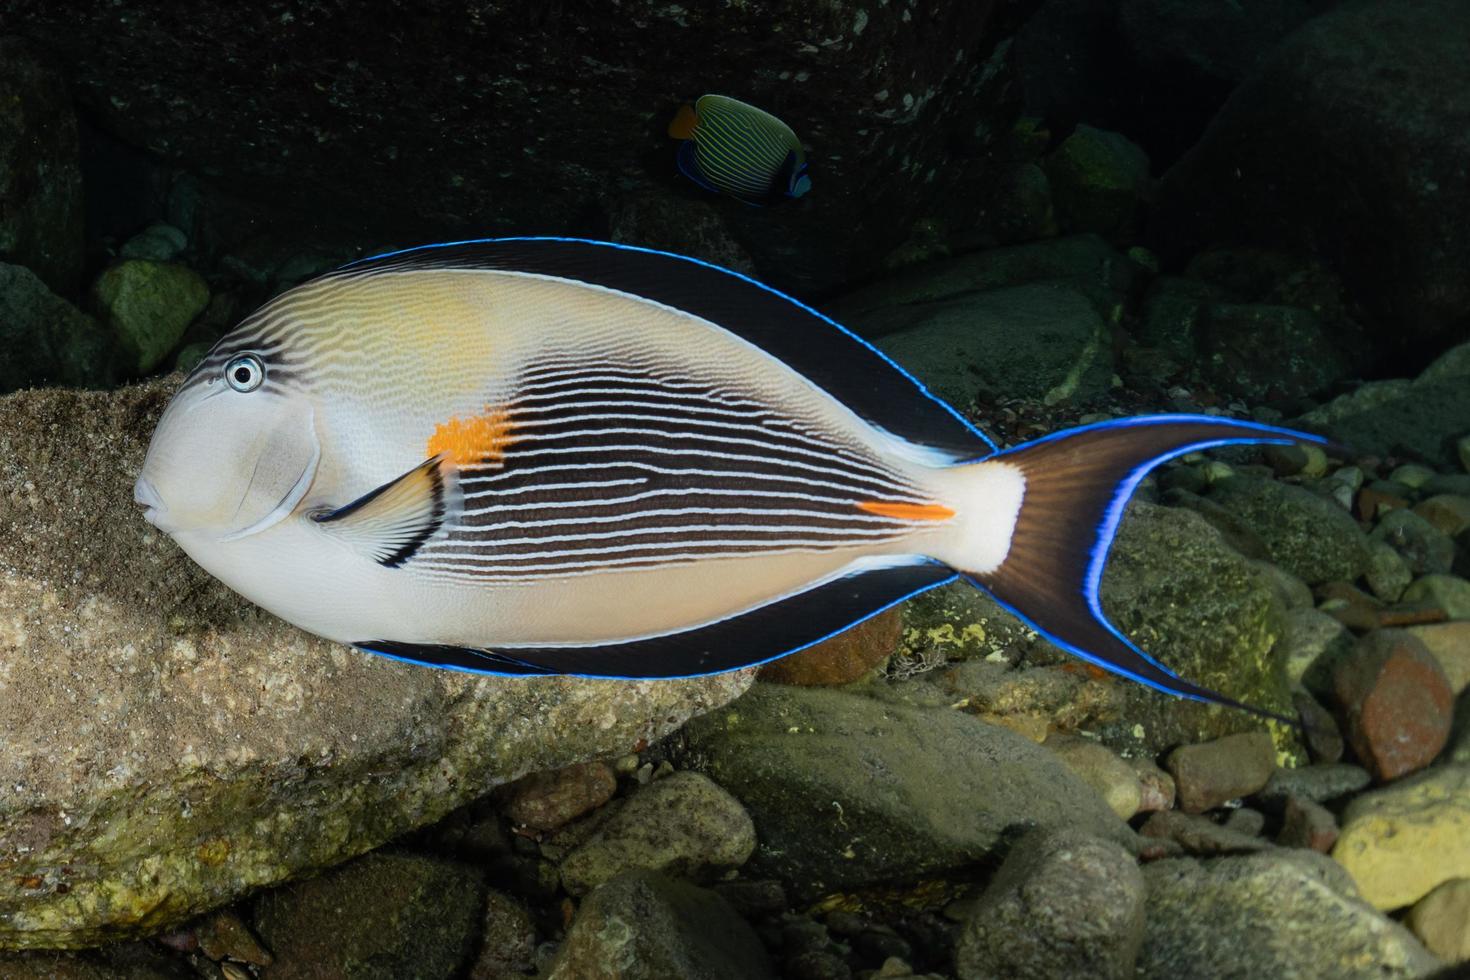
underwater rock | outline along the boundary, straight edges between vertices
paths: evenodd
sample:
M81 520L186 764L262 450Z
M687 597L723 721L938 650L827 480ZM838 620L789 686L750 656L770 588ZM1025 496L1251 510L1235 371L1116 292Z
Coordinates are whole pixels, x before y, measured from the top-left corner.
M618 754L675 729L692 714L723 704L749 685L749 672L690 681L641 682L481 678L393 663L309 636L258 610L203 572L140 518L130 490L149 435L178 377L104 394L43 390L0 398L0 614L0 786L0 947L77 946L154 932L259 888L366 851L525 773Z
M813 646L763 666L759 675L761 680L805 686L836 686L857 681L879 666L898 650L902 637L904 618L901 610L895 609L880 613L854 627Z
M582 903L555 958L544 971L545 980L664 980L676 977L688 980L771 980L775 977L757 934L718 894L650 871L631 871L598 888Z
M984 225L1001 244L1015 244L1056 237L1058 231L1050 184L1046 174L1037 163L1026 162L1017 164L997 178L998 198L991 203L985 215Z
M1374 596L1386 602L1397 602L1413 579L1413 573L1404 558L1394 546L1378 537L1370 536L1367 565L1364 571L1364 578Z
M103 386L113 381L113 339L94 319L52 293L34 273L22 266L0 263L0 351L0 394L40 384L57 384L79 386Z
M137 258L160 262L167 262L175 258L187 246L187 240L183 231L165 223L154 223L125 242L118 251L119 258Z
M1097 235L1084 234L974 252L916 267L840 296L826 307L831 316L864 336L873 337L911 325L902 308L961 297L967 294L1024 285L1049 284L1066 286L1088 297L1100 316L1108 319L1141 285L1144 269Z
M1438 662L1446 677L1453 693L1457 696L1470 687L1470 621L1461 620L1450 622L1407 627L1407 631L1418 639Z
M1075 736L1051 734L1043 744L1052 751L1079 777L1097 792L1120 819L1129 820L1139 811L1142 803L1142 789L1138 775L1130 764L1104 745Z
M1470 429L1470 343L1450 349L1413 380L1399 379L1369 382L1302 416L1298 421L1351 446L1356 452L1380 455L1405 455L1421 458L1443 469L1458 467L1454 441ZM1424 487L1429 492L1461 492L1439 478Z
M1239 516L1266 544L1271 559L1312 587L1328 581L1354 581L1365 570L1368 560L1367 538L1352 517L1324 498L1301 487L1251 476L1235 476L1214 485L1209 498Z
M374 852L319 877L267 893L256 903L254 927L275 958L268 971L272 980L311 980L318 977L385 977L412 976L429 980L448 980L462 970L473 953L485 888L482 874L470 868L434 858L404 853Z
M1181 746L1170 753L1164 764L1175 780L1179 808L1186 813L1200 813L1237 798L1251 795L1265 786L1275 768L1275 752L1270 736L1261 731L1233 735L1201 744Z
M1425 0L1414 4L1345 3L1309 21L1281 42L1229 99L1197 145L1163 178L1152 234L1167 262L1219 241L1313 250L1339 272L1353 295L1371 311L1380 347L1413 357L1415 350L1463 338L1470 301L1470 229L1460 217L1470 208L1470 185L1458 176L1470 149L1470 60L1463 55L1470 10L1458 0Z
M467 980L517 980L532 972L536 948L536 928L530 913L519 901L507 894L492 889L487 892L480 934L480 951L467 976Z
M1266 786L1252 796L1253 803L1267 810L1278 810L1285 806L1286 799L1293 797L1319 803L1331 802L1363 789L1371 783L1371 775L1361 767L1345 763L1331 763L1292 768L1279 768L1274 771Z
M1203 333L1203 326L1209 307L1227 297L1225 291L1214 284L1180 277L1165 276L1152 281L1145 296L1139 323L1135 332L1135 340L1142 346L1162 350L1182 366L1192 363L1197 356L1197 345Z
M1413 904L1443 882L1470 876L1470 765L1443 764L1354 798L1342 813L1342 833L1331 855L1351 874L1365 900L1385 911Z
M1324 854L1330 852L1340 833L1336 818L1332 812L1318 803L1295 796L1288 796L1284 805L1281 830L1275 839L1280 846L1309 849Z
M1279 642L1279 648L1285 662L1288 677L1293 681L1300 681L1313 670L1318 661L1325 657L1334 659L1351 647L1353 641L1346 628L1338 619L1317 609L1308 607L1288 611L1285 615L1283 633Z
M1144 931L1144 879L1134 858L1118 843L1071 830L1031 832L1017 841L963 925L955 947L955 967L959 980L984 980L995 977L1029 980L1083 976L1100 980L1130 980Z
M133 360L132 369L140 374L147 373L164 360L183 336L190 323L209 303L209 288L201 277L186 266L143 259L126 259L105 270L91 286L91 297L97 312L115 333L122 348Z
M1421 940L1430 951L1451 963L1470 961L1470 878L1459 878L1440 885L1413 906L1405 918L1405 923Z
M1147 887L1146 930L1138 961L1139 980L1175 980L1179 977L1271 977L1286 980L1312 980L1327 976L1340 980L1411 980L1432 971L1439 963L1406 929L1358 899L1351 878L1328 859L1305 850L1275 851L1265 854L1220 858L1202 862L1186 859L1162 860L1143 867Z
M0 954L0 975L7 980L196 980L198 974L181 959L139 943L80 954L57 953L48 951L20 954Z
M1105 325L1085 296L1065 285L1035 284L982 292L927 304L909 304L864 319L868 328L881 319L886 321L878 347L922 381L929 390L963 411L979 397L1013 396L1040 399L1047 403L1084 402L1106 391L1113 373L1112 347Z
M533 773L504 788L507 797L503 810L515 824L541 832L554 831L574 819L603 805L615 794L617 785L613 769L599 760L577 764L554 771Z
M1405 602L1424 602L1444 611L1446 618L1454 620L1470 619L1470 581L1453 575L1437 574L1428 574L1414 581L1402 594Z
M1147 838L1171 842L1185 853L1204 856L1253 853L1269 849L1272 844L1256 834L1242 831L1218 823L1206 816L1171 810L1152 813L1139 828L1140 835Z
M710 202L691 199L671 188L658 187L634 191L620 196L610 205L608 240L623 243L665 250L699 259L748 275L756 275L755 265L746 249L732 237L720 209Z
M700 773L683 771L658 779L636 792L561 863L561 883L572 895L582 895L628 870L641 869L686 876L727 870L744 865L757 844L750 816L738 800Z
M1134 231L1135 216L1149 181L1149 159L1144 151L1121 134L1079 124L1041 164L1050 182L1058 223L1067 233L1093 233L1108 237L1125 237Z
M63 75L26 42L16 37L0 37L0 203L0 261L26 266L53 291L72 296L78 288L83 266L83 197L77 120Z
M749 809L759 842L749 873L780 878L801 901L830 892L925 876L964 866L996 851L1016 826L1074 827L1124 844L1133 835L1094 792L1050 752L1018 734L946 708L912 708L830 689L757 684L740 700L686 728L689 756Z
M1394 548L1405 561L1411 575L1447 574L1453 566L1455 547L1451 536L1440 530L1422 516L1410 510L1394 510L1384 515L1370 534L1370 540L1386 542Z
M1426 767L1440 752L1449 738L1453 717L1453 692L1438 662L1417 638L1402 629L1382 629L1364 636L1349 654L1336 663L1332 675L1336 707L1353 752L1378 781L1386 782Z
M1002 40L1033 4L948 4L923 11L853 0L815 6L786 0L741 5L634 2L576 8L531 4L488 5L460 0L426 5L396 0L371 18L325 3L290 11L285 24L224 5L195 10L186 29L137 30L134 24L171 24L173 7L162 0L124 0L95 17L79 19L42 4L8 16L5 29L53 47L74 79L76 96L102 130L192 172L209 174L252 198L377 228L373 237L460 238L470 235L600 233L610 190L662 187L718 208L767 281L781 288L827 289L870 272L915 220L945 209L972 214L995 193L983 157L958 158L950 151L960 129L1008 130L1016 112ZM812 193L776 209L713 197L679 180L665 127L680 102L705 94L713 86L778 115L810 149ZM230 38L229 56L221 57L220 38Z
M1348 374L1347 365L1338 350L1339 344L1314 312L1289 306L1216 302L1205 309L1197 332L1201 374L1223 393L1243 399L1252 404L1301 398L1319 393Z

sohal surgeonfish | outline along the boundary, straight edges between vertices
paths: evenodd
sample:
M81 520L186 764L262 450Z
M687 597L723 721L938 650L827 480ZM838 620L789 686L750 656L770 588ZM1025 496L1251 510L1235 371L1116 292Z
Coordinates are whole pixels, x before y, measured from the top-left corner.
M160 419L134 492L149 519L206 569L247 598L305 630L398 660L487 674L665 678L714 673L763 663L816 643L916 594L962 578L986 590L1052 641L1094 664L1174 695L1241 706L1178 676L1141 651L1102 616L1098 582L1126 501L1150 467L1179 454L1227 444L1321 442L1317 437L1250 422L1190 415L1136 417L1085 426L1002 451L878 350L807 306L741 275L671 253L575 239L495 239L416 248L359 261L278 296L222 338L186 379Z
M778 118L762 110L732 98L713 94L700 97L693 106L683 105L667 128L670 137L682 140L675 158L679 169L686 177L710 191L727 194L753 205L767 205L806 194L811 188L804 149L792 130Z

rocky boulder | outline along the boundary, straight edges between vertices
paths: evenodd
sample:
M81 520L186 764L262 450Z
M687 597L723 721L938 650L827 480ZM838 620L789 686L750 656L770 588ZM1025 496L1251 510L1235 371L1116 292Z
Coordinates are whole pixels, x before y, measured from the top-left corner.
M258 888L346 859L426 823L522 774L623 752L742 692L747 673L694 681L650 682L476 678L380 660L308 635L252 607L203 572L139 518L130 490L152 428L176 378L106 394L39 390L0 398L0 730L6 733L0 760L0 947L67 947L150 933Z
M1456 0L1395 4L1356 0L1314 18L1276 47L1230 98L1198 144L1163 178L1153 234L1166 259L1184 257L1214 243L1271 245L1302 249L1327 259L1373 316L1380 346L1423 364L1425 346L1461 340L1470 326L1470 282L1463 273L1470 260L1470 232L1460 217L1470 206L1470 187L1459 174L1470 147L1470 60L1464 57L1470 9Z

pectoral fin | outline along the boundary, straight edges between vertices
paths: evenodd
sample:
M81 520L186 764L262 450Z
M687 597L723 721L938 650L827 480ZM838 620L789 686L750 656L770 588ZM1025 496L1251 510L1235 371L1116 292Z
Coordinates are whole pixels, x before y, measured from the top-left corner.
M396 479L379 487L338 509L314 515L313 519L326 530L364 555L387 567L398 567L410 559L444 522L447 510L449 467L442 454L432 457Z

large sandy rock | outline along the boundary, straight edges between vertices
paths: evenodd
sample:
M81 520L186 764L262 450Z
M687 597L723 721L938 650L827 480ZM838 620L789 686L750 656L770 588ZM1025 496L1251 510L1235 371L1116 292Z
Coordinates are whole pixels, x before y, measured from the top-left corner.
M749 684L744 673L687 682L596 682L562 679L479 679L384 661L307 635L239 599L139 519L130 489L154 422L173 385L168 380L106 394L37 390L0 398L0 803L0 947L76 946L154 931L252 890L361 853L522 774L625 751L738 694Z

